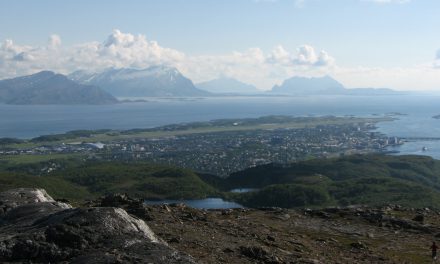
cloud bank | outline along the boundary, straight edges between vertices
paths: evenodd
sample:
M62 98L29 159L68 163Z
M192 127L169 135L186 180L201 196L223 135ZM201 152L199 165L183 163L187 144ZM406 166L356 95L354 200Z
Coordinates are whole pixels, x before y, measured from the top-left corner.
M323 71L333 65L334 59L324 51L316 51L311 45L304 45L291 52L287 51L284 47L278 46L268 53L263 52L260 48L250 48L244 51L237 51L222 55L202 56L188 56L177 50L161 46L155 41L150 41L143 35L135 35L115 30L103 41L99 42L94 41L67 47L63 47L61 37L54 34L49 37L46 46L36 47L16 44L11 40L5 40L0 47L0 79L35 73L42 70L50 70L66 74L77 70L98 71L111 67L118 68L126 67L143 68L159 64L177 67L181 71L197 82L215 78L222 75L238 78L242 80L257 84L261 87L271 87L273 83L280 80L293 72Z
M434 67L436 68L440 68L440 49L439 49L436 54L435 60L434 63Z
M114 30L104 42L92 42L75 45L71 47L62 47L61 38L57 35L51 35L46 46L40 47L35 47L15 44L12 40L5 40L0 47L0 63L3 67L0 68L0 78L12 77L20 75L33 73L40 70L51 70L64 73L68 73L75 70L82 69L93 71L98 71L110 67L131 67L140 68L158 64L175 64L185 59L185 55L181 52L159 46L157 42L153 41L148 41L144 35L134 35L120 32L119 30Z
M431 89L440 88L440 49L433 63L428 63L410 68L395 68L391 69L356 67L352 68L345 68L336 64L336 59L326 51L317 49L311 45L306 44L289 50L281 45L275 46L271 51L266 52L256 46L243 51L236 51L225 54L196 56L186 54L178 50L161 46L156 41L148 40L145 35L136 35L115 30L102 42L95 41L83 43L71 46L63 46L61 37L55 34L50 36L45 46L18 45L11 40L4 40L0 46L0 79L9 78L33 73L43 70L50 70L66 74L79 70L98 72L110 67L117 68L127 67L138 68L143 68L155 65L165 65L174 66L195 82L200 82L223 76L231 77L255 85L261 89L269 89L275 84L281 83L284 79L294 76L315 76L330 75L341 81L349 87L389 87L399 89Z

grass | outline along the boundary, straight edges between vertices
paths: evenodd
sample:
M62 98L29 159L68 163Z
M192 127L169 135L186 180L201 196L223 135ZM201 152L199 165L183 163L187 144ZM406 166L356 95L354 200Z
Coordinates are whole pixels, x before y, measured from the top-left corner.
M57 198L65 198L71 200L78 201L90 198L97 197L89 192L86 188L60 178L46 176L42 177L17 173L4 172L0 172L0 191L16 188L42 188L46 190L52 197Z
M76 158L83 156L83 154L72 154L68 153L70 154L51 154L37 155L33 154L15 155L6 155L0 156L0 161L9 165L18 165L23 164L38 163L53 160L67 159Z
M12 188L26 187L35 188L43 188L56 198L67 198L75 201L94 198L110 193L128 193L132 197L148 199L192 199L205 198L209 196L220 196L219 191L205 182L197 175L189 170L143 163L104 162L94 161L84 161L80 159L72 160L67 159L57 160L50 159L50 162L45 161L38 163L18 163L14 165L4 166L3 171L0 171L0 191ZM58 165L57 169L50 173L42 172L42 168L46 168L49 163Z
M235 173L224 179L209 175L199 175L190 170L161 165L155 165L143 162L122 162L86 161L77 155L66 155L12 156L1 158L4 163L0 168L0 185L3 189L14 187L36 187L45 188L56 196L74 199L81 197L94 197L109 193L127 193L138 198L159 199L193 199L209 197L223 197L251 207L268 206L291 207L321 207L339 205L363 204L373 206L378 206L390 203L419 208L428 207L438 208L440 203L440 161L427 157L413 156L357 155L339 158L325 159L316 159L295 163L288 166L280 166L273 164L259 166ZM235 188L259 188L259 191L247 193L230 193L226 191ZM44 168L56 163L56 170L48 174Z
M231 198L248 206L254 207L263 206L300 207L306 206L317 207L332 205L338 205L365 204L373 206L378 206L390 203L419 208L426 207L438 208L440 203L440 162L429 157L415 156L358 155L348 157L331 159L317 159L295 163L289 166L265 165L249 169L233 174L222 183L215 184L224 190L239 188L259 188L260 191L230 196Z
M141 198L156 199L190 199L203 198L219 193L216 189L204 182L193 172L189 170L175 168L167 166L160 166L143 163L101 162L87 162L84 164L53 173L52 176L63 179L86 188L89 192L98 194L115 193L128 193L132 196Z

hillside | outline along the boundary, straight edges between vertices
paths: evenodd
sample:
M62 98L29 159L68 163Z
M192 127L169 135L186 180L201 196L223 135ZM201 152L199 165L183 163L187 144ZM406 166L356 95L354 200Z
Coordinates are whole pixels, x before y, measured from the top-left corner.
M13 104L108 104L117 103L117 99L108 93L96 86L79 84L67 78L66 76L48 71L43 71L32 75L3 80L0 81L0 103Z
M127 193L133 196L149 199L192 199L203 198L217 193L215 189L201 180L195 173L189 170L175 168L170 166L163 166L140 163L96 162L81 165L77 167L72 167L54 174L55 177L62 178L80 186L85 187L89 192L97 194L116 193Z
M84 161L79 157L63 160L55 160L31 163L0 163L0 190L19 187L31 187L46 188L54 197L76 200L95 197L109 193L126 193L138 198L157 199L195 199L209 197L221 197L238 202L249 207L272 206L289 208L308 207L343 206L357 204L380 206L390 203L419 208L429 207L440 208L440 161L424 156L413 156L358 155L334 159L317 159L295 163L285 166L271 164L252 168L235 173L224 179L211 175L195 173L189 170L162 165L156 165L139 162L120 162ZM257 188L258 191L246 193L230 193L229 190L237 188ZM47 173L49 167L52 171Z
M269 206L292 207L341 205L359 204L380 205L387 203L392 203L410 206L422 207L427 206L439 207L440 201L440 161L424 156L355 155L353 156L334 159L318 159L300 162L285 166L281 166L273 164L256 167L233 174L225 180L223 188L227 189L240 188L259 188L260 191L243 194L236 197L239 202L251 206Z
M174 205L148 207L148 223L154 232L159 235L173 247L192 256L200 263L269 263L282 264L286 263L317 264L337 263L341 264L366 263L431 263L430 248L434 235L436 238L440 232L439 210L406 208L400 206L388 205L381 207L351 207L337 208L333 207L315 210L307 209L283 209L277 208L210 210L196 210L180 204ZM126 205L117 204L130 209L130 202Z
M43 188L56 198L65 198L77 201L89 199L110 193L127 193L134 197L149 199L196 199L219 195L219 191L202 181L198 175L191 171L168 166L139 163L108 162L90 161L84 162L79 157L68 159L51 160L47 162L42 162L18 164L3 164L0 173L0 191L18 187L35 188ZM50 173L43 173L48 168L58 168Z
M145 69L133 69L129 68L113 69L108 69L99 73L91 73L83 71L78 71L69 75L69 78L82 84L95 85L100 87L115 96L120 97L180 97L204 96L209 95L209 93L196 88L191 80L182 75L176 68L164 66L153 66Z
M121 194L108 195L92 201L87 201L74 207L64 201L55 201L44 189L25 189L21 188L0 192L0 246L0 262L9 263L186 263L271 263L275 264L300 263L304 264L337 263L430 263L430 245L440 232L440 211L426 208L422 209L407 208L392 204L381 207L354 206L341 208L331 207L320 209L286 209L276 208L199 210L188 207L183 204L155 205L146 205L140 200Z

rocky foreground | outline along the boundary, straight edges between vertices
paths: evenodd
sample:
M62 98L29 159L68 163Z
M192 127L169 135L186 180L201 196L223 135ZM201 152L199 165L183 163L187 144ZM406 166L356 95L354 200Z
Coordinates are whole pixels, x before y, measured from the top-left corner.
M68 204L55 201L43 189L16 189L0 193L0 262L45 263L195 263L190 256L178 252L161 239L155 235L144 221L136 217L130 216L124 209L111 207L73 208Z
M440 238L440 212L435 210L406 208L395 206L376 208L361 207L291 210L276 208L220 210L196 210L180 204L157 206L145 206L142 202L123 195L111 195L97 201L90 201L76 209L67 204L53 200L44 190L30 189L16 189L0 194L0 262L105 263L431 263L429 247L433 240Z

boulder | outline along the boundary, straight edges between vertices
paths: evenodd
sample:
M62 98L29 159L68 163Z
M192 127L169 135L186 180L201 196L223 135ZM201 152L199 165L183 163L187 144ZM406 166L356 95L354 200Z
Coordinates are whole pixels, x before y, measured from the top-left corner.
M424 223L425 218L423 214L417 214L413 219L413 221L419 222L420 223Z
M0 207L4 213L0 217L0 262L36 262L111 263L195 263L191 257L181 253L166 244L163 240L156 236L144 221L130 215L124 209L111 207L73 208L68 204L57 202L42 189L16 189L0 193Z

